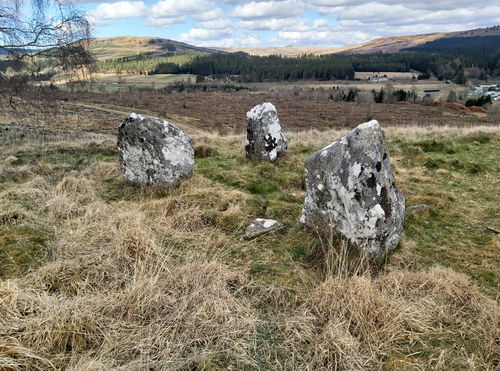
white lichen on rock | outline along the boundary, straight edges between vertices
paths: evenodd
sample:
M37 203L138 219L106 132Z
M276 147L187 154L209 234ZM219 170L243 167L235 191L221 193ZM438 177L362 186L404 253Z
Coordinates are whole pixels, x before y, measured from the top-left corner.
M402 232L405 206L403 194L396 186L382 128L375 119L359 126L346 136L310 156L306 161L306 196L300 219L301 224L316 231L325 236L339 235L365 251L372 258L378 258L396 247Z
M133 113L120 126L118 132L118 145L121 165L124 178L129 182L144 184L165 184L176 186L182 178L192 174L194 167L194 152L192 140L182 131L166 121L157 118L144 116Z
M275 106L271 103L267 102L256 106L247 112L246 116L247 120L247 137L245 149L248 158L256 160L265 160L274 161L280 155L287 151L287 142L281 130L281 127Z
M253 238L272 231L279 229L283 227L283 225L275 220L270 219L256 218L248 225L245 231L245 236L248 238Z

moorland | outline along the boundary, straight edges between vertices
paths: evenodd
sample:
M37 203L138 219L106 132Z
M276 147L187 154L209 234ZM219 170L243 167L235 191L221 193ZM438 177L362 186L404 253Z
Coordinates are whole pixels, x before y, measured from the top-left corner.
M0 128L0 368L10 370L211 369L495 369L500 365L498 291L500 284L499 195L500 111L499 102L467 102L474 85L498 86L497 66L477 67L452 65L456 57L421 57L444 62L426 70L353 71L352 79L264 79L182 70L182 64L225 57L204 50L177 56L154 56L148 63L174 63L177 73L146 74L130 70L96 71L90 80L71 79L60 71L43 81L30 81L13 95L1 97ZM369 119L377 119L384 128L396 180L405 195L407 208L403 236L397 249L382 264L374 266L361 257L352 257L343 241L321 239L300 228L298 219L304 199L304 159ZM195 142L195 174L175 188L129 184L122 179L115 136L119 124L133 112L164 118L187 133ZM275 105L291 150L275 163L254 162L245 158L245 113L256 104L268 101ZM252 239L244 239L245 226L255 217L272 218L284 223L283 229ZM115 47L107 67L147 60L134 54L133 60L117 60L119 53ZM99 59L109 46L101 44ZM153 58L178 58L168 62ZM387 81L376 80L387 73Z

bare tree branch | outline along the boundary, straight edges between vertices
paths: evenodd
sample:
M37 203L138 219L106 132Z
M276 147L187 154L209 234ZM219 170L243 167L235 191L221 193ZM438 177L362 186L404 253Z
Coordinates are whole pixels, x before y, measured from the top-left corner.
M51 67L57 67L64 70L73 70L92 65L93 60L89 50L91 27L83 12L67 0L0 0L0 56L5 55L10 62L24 65L24 69L36 74L40 69L40 64L50 62ZM13 85L3 76L0 80L0 95L5 95L8 90L12 90ZM15 79L16 83L25 83L24 79ZM17 92L21 89L13 89Z
M31 56L38 57L45 53L52 56L57 55L57 49L66 48L76 43L83 45L91 37L91 28L83 13L69 2L62 0L33 0L29 1L17 0L1 0L0 5L0 52L14 59L18 58L25 59ZM73 49L73 51L84 52L85 48ZM67 52L62 55L67 55Z

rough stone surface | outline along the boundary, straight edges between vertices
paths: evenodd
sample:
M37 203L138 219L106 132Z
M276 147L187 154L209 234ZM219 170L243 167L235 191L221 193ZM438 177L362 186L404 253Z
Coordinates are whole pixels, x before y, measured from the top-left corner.
M147 117L132 113L120 126L118 132L118 144L120 161L124 178L129 182L144 184L166 184L172 186L178 185L180 179L191 174L194 168L194 153L192 140L182 131L164 120L152 117Z
M272 231L282 228L283 226L282 224L274 220L268 219L257 218L252 221L247 227L244 235L248 238L253 238Z
M287 141L281 131L281 127L275 106L269 102L256 106L247 112L247 133L246 154L248 158L255 160L262 160L275 161L278 156L285 153L287 149Z
M306 161L306 195L300 221L303 226L311 228L325 236L339 235L366 252L371 259L378 259L397 246L403 227L405 204L403 193L396 185L382 128L375 119L360 125L347 135L308 157Z

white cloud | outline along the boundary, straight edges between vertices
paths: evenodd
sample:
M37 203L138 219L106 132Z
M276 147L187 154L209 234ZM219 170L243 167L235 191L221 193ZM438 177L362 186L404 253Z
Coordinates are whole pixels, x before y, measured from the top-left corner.
M317 19L313 22L313 28L323 27L328 26L328 20L321 18Z
M188 32L180 35L180 40L183 41L188 42L208 40L220 38L231 35L232 31L231 29L215 30L206 29L198 28L193 28Z
M149 18L146 22L150 25L157 26L169 26L173 24L183 22L186 16L195 16L199 14L203 14L215 7L214 4L206 0L161 0L151 6L149 13Z
M410 8L401 4L389 5L372 2L361 5L347 8L338 14L338 18L342 21L346 20L357 21L360 25L379 24L384 24L386 29L397 29L397 27L415 25L414 29L411 33L422 33L422 28L428 25L441 25L434 28L437 32L448 25L460 23L466 24L472 22L471 26L482 24L481 21L486 20L485 24L491 24L495 19L495 13L497 20L500 16L500 7L494 6L488 8L476 9L472 11L466 8L450 10L430 11Z
M293 30L297 31L300 30L306 30L307 28L305 24L305 21L299 18L288 18L284 19L270 18L271 19L254 20L250 20L240 21L236 23L236 26L247 29L257 31L264 31L268 30L272 31Z
M99 3L109 3L118 1L116 0L75 0L71 3L76 4L82 4Z
M208 1L204 0L161 0L154 4L151 8L151 12L153 17L158 18L166 18L182 16L189 15L194 15L199 14L205 12L213 7L213 4Z
M341 20L358 20L364 23L369 23L390 22L394 24L402 22L407 22L409 18L415 22L426 12L420 11L412 10L402 5L388 5L372 2L365 4L347 8L338 15Z
M207 29L219 30L223 29L227 29L227 28L232 26L232 22L228 19L220 19L218 20L214 20L202 22L200 24L202 28Z
M79 4L93 3L95 8L87 13L89 20L97 26L113 24L122 19L142 16L146 25L156 27L167 27L185 22L192 21L195 25L189 31L182 34L183 40L188 42L230 46L253 46L265 44L320 45L344 45L366 41L378 37L464 30L500 24L500 7L497 0L483 0L480 4L469 0L404 1L400 0L218 0L140 0L123 1L75 0ZM179 38L179 34L170 34L169 38ZM232 34L238 30L244 30L239 32L237 37Z
M242 5L238 5L233 12L233 16L238 18L252 20L250 19L269 18L288 18L304 14L305 8L306 8L304 3L297 0L288 0L284 1L279 1L257 2L254 1L250 3Z
M439 10L454 10L462 8L472 8L479 9L484 7L497 5L497 0L484 0L479 3L475 3L468 0L447 0L425 1L413 1L391 0L378 0L377 3L381 5L401 5L410 9L423 10L427 12ZM368 1L358 0L309 0L306 4L315 9L319 9L323 12L335 12L340 8L350 8L366 4Z
M456 10L462 8L473 8L480 9L489 6L494 6L498 4L498 2L494 0L484 0L480 2L472 2L469 0L447 0L425 1L410 1L406 2L399 0L382 0L381 2L391 5L404 4L407 8L423 10L427 11L444 10Z
M252 35L242 36L244 37L232 38L226 38L214 40L208 40L201 45L208 46L215 46L224 48L247 47L257 47L262 46L262 41L258 36ZM194 44L197 45L199 44Z
M185 22L187 18L186 16L180 16L178 17L170 17L156 18L150 17L145 21L146 25L156 27L167 27Z
M312 30L314 31L300 32L291 31L293 32L278 32L278 37L288 45L313 45L336 46L340 46L360 43L371 37L368 33L360 31L320 31Z
M87 17L89 18L90 22L98 25L103 24L112 24L122 19L143 16L147 10L147 7L143 1L121 1L113 3L103 3L97 6L97 8L88 12Z
M197 14L194 15L194 18L200 21L209 21L214 20L225 17L225 14L223 10L219 8L216 8Z

